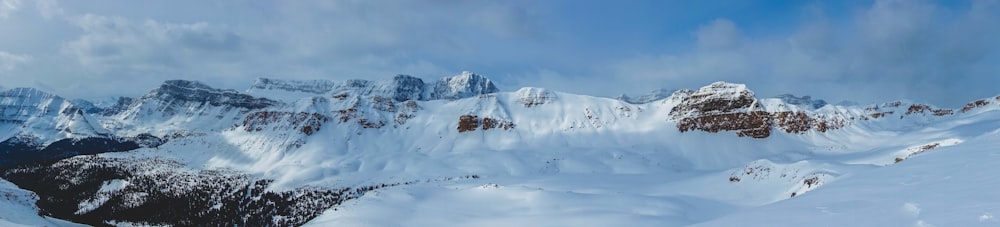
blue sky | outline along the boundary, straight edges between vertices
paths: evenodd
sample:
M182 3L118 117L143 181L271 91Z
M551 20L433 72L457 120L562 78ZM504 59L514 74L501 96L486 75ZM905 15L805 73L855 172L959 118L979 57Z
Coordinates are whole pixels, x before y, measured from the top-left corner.
M225 88L246 89L257 76L299 79L385 79L397 74L408 74L430 79L470 70L491 77L506 91L529 86L607 97L623 94L638 95L654 89L694 89L718 80L748 84L761 98L788 93L836 101L879 102L905 98L953 107L975 99L1000 94L1000 41L1000 0L758 1L683 1L661 0L602 1L569 0L533 1L384 0L302 1L122 1L0 0L0 87L30 86L45 89L67 97L98 98L117 95L139 96L168 79L194 79Z

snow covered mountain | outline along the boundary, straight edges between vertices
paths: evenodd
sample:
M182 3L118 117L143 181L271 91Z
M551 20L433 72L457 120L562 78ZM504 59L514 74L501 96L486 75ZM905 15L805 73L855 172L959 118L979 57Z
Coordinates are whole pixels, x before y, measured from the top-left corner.
M529 87L503 93L485 76L467 72L429 82L402 74L386 80L306 81L259 78L246 92L218 89L197 81L170 80L139 98L124 97L100 105L80 100L69 100L30 88L17 88L0 92L0 177L40 197L35 208L20 202L11 204L22 210L38 209L40 215L93 225L336 225L359 226L409 225L481 226L485 225L664 226L687 225L731 226L746 215L764 218L782 211L849 198L822 195L828 186L834 195L848 195L854 188L875 187L892 182L870 180L907 174L885 169L954 166L954 161L908 160L929 155L953 160L984 155L1000 133L1000 96L974 101L962 109L946 109L924 104L901 101L872 105L838 105L791 95L760 99L743 84L717 82L695 90L659 91L637 98L602 98ZM983 215L1000 212L1000 202L984 202L966 211ZM26 219L0 214L0 221L36 226L47 218ZM959 216L939 216L927 221L918 216L890 221L946 223ZM935 201L919 206L929 211L957 203ZM859 203L840 208L874 209L883 205ZM858 220L852 224L881 224L882 219ZM985 185L1000 185L999 178L983 178ZM834 219L841 214L800 213ZM913 204L927 194L912 194ZM959 188L933 184L948 191ZM755 211L767 207L774 214Z

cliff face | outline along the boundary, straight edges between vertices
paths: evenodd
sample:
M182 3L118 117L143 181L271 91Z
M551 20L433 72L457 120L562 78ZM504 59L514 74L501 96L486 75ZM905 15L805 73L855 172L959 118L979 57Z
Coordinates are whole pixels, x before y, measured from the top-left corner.
M249 109L260 109L270 107L279 103L265 98L259 98L237 92L233 90L226 90L216 89L196 81L174 80L170 80L151 92L141 98L142 101L153 101L164 104L163 111L170 113L178 111L180 107L194 105L209 105L219 107L223 107Z
M763 111L753 92L747 89L745 85L721 82L717 82L704 87L693 93L682 98L680 104L671 109L670 116L678 121L677 126L680 131L699 130L710 132L729 131L737 131L738 136L747 136L757 138L765 138L769 136L772 124L772 119L770 113Z

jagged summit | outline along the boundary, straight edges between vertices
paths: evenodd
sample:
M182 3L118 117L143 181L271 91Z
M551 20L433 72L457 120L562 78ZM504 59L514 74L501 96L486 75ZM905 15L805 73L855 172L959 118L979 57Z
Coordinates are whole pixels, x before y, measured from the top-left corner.
M464 71L459 75L440 79L434 86L430 99L455 99L475 96L481 94L494 93L499 91L492 81L485 77L468 71Z

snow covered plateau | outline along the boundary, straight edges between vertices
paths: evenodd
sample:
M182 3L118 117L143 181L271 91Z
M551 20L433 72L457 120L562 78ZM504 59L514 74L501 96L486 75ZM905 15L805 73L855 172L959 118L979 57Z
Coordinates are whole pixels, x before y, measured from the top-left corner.
M0 91L0 226L477 226L1000 226L1000 164L1000 96L973 100L964 108L950 109L905 100L867 105L841 105L789 95L763 99L743 84L716 82L695 90L657 91L636 97L603 98L528 87L504 92L482 75L467 72L431 81L401 74L385 80L301 81L261 78L244 91L218 89L197 81L170 80L140 97L124 97L98 102L65 98L28 87Z

